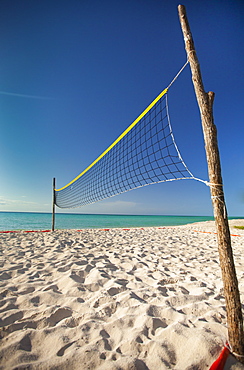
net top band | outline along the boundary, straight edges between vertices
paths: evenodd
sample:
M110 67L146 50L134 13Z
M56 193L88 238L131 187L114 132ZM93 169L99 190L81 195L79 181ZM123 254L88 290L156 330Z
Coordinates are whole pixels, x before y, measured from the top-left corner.
M123 137L125 137L130 130L145 116L160 99L167 93L168 89L169 88L165 88L148 106L127 128L107 149L98 157L83 171L75 178L63 187L58 189L55 189L56 193L66 188L71 185L80 178L89 170L100 160L120 141L121 141Z

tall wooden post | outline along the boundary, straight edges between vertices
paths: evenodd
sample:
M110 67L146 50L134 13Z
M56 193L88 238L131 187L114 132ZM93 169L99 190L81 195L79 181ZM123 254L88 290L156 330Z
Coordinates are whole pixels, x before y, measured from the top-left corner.
M229 342L231 346L233 353L240 362L244 363L244 343L243 322L240 298L231 244L230 234L226 208L222 181L220 160L217 139L217 132L213 117L213 108L214 92L205 93L199 65L192 36L187 18L185 7L179 4L178 9L180 21L185 43L185 47L191 70L194 88L200 111L205 143L205 147L207 160L211 195L214 214L217 232L218 245L220 264L221 269L226 303L227 319Z
M52 212L52 231L54 231L55 227L55 178L53 178L53 197Z

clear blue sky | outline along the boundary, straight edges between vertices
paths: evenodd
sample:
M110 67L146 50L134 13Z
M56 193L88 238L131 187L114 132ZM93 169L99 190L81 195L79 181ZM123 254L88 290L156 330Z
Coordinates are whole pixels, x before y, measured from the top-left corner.
M0 211L29 211L50 212L52 200L52 177L56 178L57 188L66 185L102 153L167 85L186 61L185 49L177 12L178 0L73 0L65 1L1 0L0 7ZM184 0L202 72L205 91L215 91L214 115L217 128L227 209L230 216L244 216L244 127L243 122L244 50L243 46L244 26L244 4L242 0ZM182 215L213 215L208 186L195 181L187 180L152 185L91 205L68 211L87 213L165 214ZM208 180L201 123L191 80L190 70L188 65L169 91L169 106L173 130L177 144L186 163L196 177Z

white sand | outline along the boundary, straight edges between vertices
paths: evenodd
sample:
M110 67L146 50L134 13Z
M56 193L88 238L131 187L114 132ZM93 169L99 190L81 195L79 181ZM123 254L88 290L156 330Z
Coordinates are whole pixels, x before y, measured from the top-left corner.
M93 369L114 370L173 369L182 370L207 369L218 356L227 338L226 314L215 233L202 233L202 231L215 232L213 222L209 222L169 228L121 229L102 230L66 231L0 234L2 257L0 277L0 318L1 334L0 369ZM231 236L242 302L244 302L244 230L231 229L231 233L239 236ZM224 369L244 369L243 365L239 364L230 356ZM241 224L235 221L230 224Z

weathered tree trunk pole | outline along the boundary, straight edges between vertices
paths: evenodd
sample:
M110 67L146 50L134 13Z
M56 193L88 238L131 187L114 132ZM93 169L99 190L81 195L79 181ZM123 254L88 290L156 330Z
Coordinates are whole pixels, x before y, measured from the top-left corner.
M52 231L54 231L55 227L55 178L53 178L53 197L52 212Z
M230 234L222 181L220 160L217 139L217 132L213 117L213 108L214 92L205 93L199 65L192 36L186 14L185 6L179 4L178 8L179 16L185 43L185 47L191 70L194 88L200 111L205 143L205 147L207 160L211 195L214 214L217 232L218 245L220 264L222 275L226 303L227 319L229 342L231 346L233 353L240 362L244 363L244 344L243 321L241 307L240 297L231 244Z

